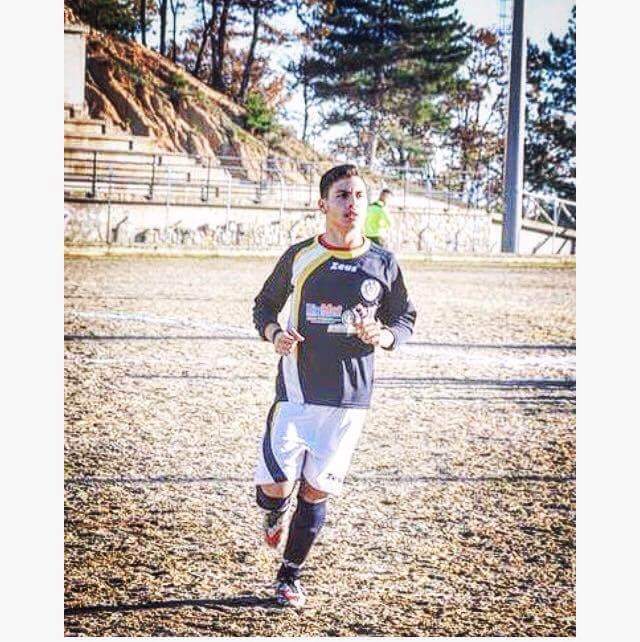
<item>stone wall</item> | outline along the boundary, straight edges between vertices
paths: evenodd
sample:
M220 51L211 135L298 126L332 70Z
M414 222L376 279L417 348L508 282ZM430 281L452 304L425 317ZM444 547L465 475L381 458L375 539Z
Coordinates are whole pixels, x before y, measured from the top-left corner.
M65 202L65 244L107 243L107 227L111 230L109 242L121 246L181 246L186 248L256 250L283 249L290 244L321 232L323 228L323 216L315 210L301 208L280 210L275 208L235 207L228 210L223 206L212 207L178 205L162 206L155 204L76 202ZM394 226L390 245L396 252L430 254L495 254L500 253L501 224L489 215L479 211L466 214L452 213L445 210L425 213L397 213L393 215ZM554 254L564 244L561 254L570 254L571 243L562 238L551 239L545 231L522 228L520 254L531 254L536 246L549 238L538 254Z
M129 245L141 243L180 245L195 247L258 249L281 247L321 232L323 228L323 216L314 210L294 209L234 208L228 211L223 207L160 206L123 203L108 204L88 202L66 202L65 207L65 243L94 243L107 241L107 226L111 229L110 242L120 245ZM491 223L488 215L461 215L401 213L394 215L394 228L391 238L392 246L398 251L434 253L448 252L487 253L491 251Z

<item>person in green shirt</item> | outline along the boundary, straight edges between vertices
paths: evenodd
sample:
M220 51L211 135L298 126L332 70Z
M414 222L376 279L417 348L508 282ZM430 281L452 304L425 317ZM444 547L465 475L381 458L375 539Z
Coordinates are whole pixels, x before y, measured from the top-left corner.
M368 206L364 233L371 241L383 247L388 247L387 237L391 227L391 222L386 205L392 194L390 190L385 188L381 192L378 200L373 202Z

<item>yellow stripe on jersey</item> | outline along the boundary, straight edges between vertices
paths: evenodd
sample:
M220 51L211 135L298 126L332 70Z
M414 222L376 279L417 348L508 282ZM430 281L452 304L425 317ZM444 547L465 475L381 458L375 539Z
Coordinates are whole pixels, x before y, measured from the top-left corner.
M311 245L302 249L294 259L292 269L292 278L293 292L290 315L290 327L298 329L299 316L302 290L304 284L310 275L321 265L330 258L347 259L356 258L364 254L370 249L371 241L365 237L363 245L352 250L339 250L326 248L319 241L319 235Z
M291 314L291 322L293 328L298 329L299 315L301 300L303 286L308 278L318 267L331 258L331 254L320 245L321 250L308 257L308 261L304 267L299 272L296 280L294 286Z

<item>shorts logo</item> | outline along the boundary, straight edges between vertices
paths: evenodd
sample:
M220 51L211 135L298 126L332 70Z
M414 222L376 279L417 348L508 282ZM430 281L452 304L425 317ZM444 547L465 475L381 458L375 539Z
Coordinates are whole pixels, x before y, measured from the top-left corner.
M330 303L306 303L306 318L309 323L320 324L329 324L340 323L343 311L342 306Z
M381 289L381 285L377 280L373 279L367 279L362 282L361 288L361 293L363 297L366 301L372 302L377 298L380 293Z
M357 265L352 265L341 263L334 261L331 262L330 270L334 270L341 271L356 273L358 269Z

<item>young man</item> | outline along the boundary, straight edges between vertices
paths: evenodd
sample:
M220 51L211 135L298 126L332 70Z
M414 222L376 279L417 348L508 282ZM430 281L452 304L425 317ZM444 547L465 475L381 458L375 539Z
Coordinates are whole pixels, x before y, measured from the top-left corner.
M255 477L258 505L265 510L264 535L267 545L276 548L281 540L294 485L300 480L296 509L291 519L282 562L277 575L276 600L282 605L302 607L306 598L299 581L301 568L325 520L327 496L339 494L363 425L372 392L374 349L379 347L390 350L410 338L417 314L407 295L402 275L394 255L364 238L362 231L367 208L366 186L354 165L340 165L329 170L321 179L319 207L326 217L325 233L293 245L283 254L255 300L253 312L254 323L263 340L272 342L279 356L275 401L268 413L266 431L260 447ZM276 318L290 295L291 301L287 328L281 328Z
M368 206L365 224L365 236L375 243L386 248L388 244L387 239L391 226L391 222L387 207L387 204L392 195L391 190L386 188L381 191L378 201L375 201Z

